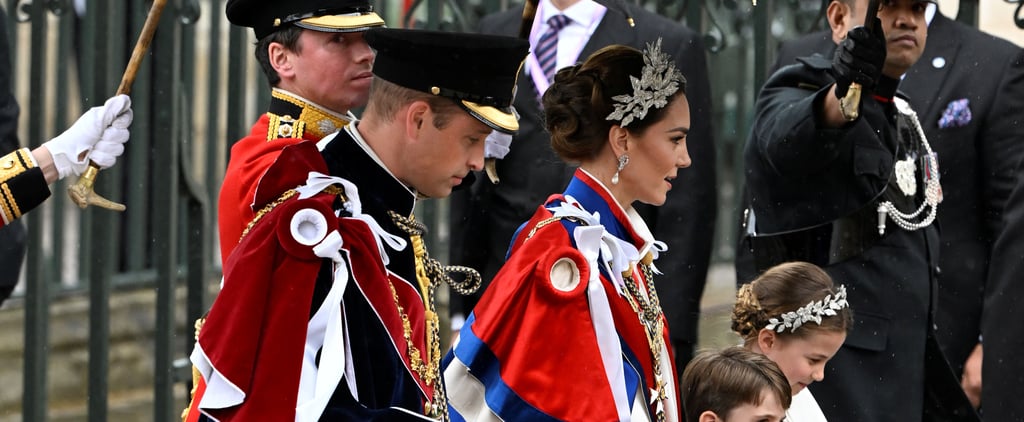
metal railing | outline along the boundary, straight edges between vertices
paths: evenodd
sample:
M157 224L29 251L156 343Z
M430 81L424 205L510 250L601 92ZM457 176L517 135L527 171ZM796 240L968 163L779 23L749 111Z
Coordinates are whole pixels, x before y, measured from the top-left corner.
M224 167L227 139L237 139L251 123L265 83L251 76L251 35L242 28L229 27L223 16L224 0L170 0L166 7L148 55L144 60L132 90L134 117L130 141L117 166L101 172L95 187L98 193L128 205L124 214L100 209L77 210L64 193L67 181L52 186L53 196L44 206L25 217L30 232L28 258L23 271L25 326L23 421L47 421L47 379L50 307L57 296L83 294L89 297L88 386L88 421L108 421L110 354L110 296L118 288L154 287L153 370L153 421L176 420L182 405L174 402L175 378L173 360L184 356L192 341L191 330L184 327L185 315L176 314L175 291L186 286L188 317L201 313L210 304L204 292L219 277L218 258L214 256L215 201ZM20 138L33 148L65 129L85 108L97 105L115 92L128 57L149 11L149 0L9 0L5 2L11 33L10 53L14 67L13 85L22 111Z
M243 136L269 99L265 81L253 65L251 32L228 24L223 14L225 0L170 0L132 92L135 117L127 150L117 166L99 173L96 191L129 207L123 215L101 209L78 210L65 196L66 181L53 186L53 199L25 218L30 232L28 259L23 270L25 329L23 420L47 421L47 368L51 302L62 294L89 296L88 421L108 420L110 353L110 297L117 289L144 286L155 288L153 421L177 420L181 407L172 394L175 388L186 389L187 380L176 380L173 359L186 357L194 341L190 323L210 306L209 289L216 284L220 273L216 242L216 201L231 142ZM20 138L33 148L66 128L85 108L96 105L114 93L151 2L140 0L88 0L84 13L76 12L74 0L5 0L11 35L10 53L14 64L13 84L22 110ZM753 102L774 54L774 41L822 27L822 0L762 0L756 9L746 0L647 0L638 2L704 33L712 69L719 179L722 183L718 261L731 258L730 242L736 191L725 192L740 176L737 164L752 116ZM484 13L514 6L507 0L415 0L409 3L387 0L377 6L390 25L468 31ZM445 248L447 203L427 203L423 216L435 230L430 240L435 248ZM977 0L960 0L961 20L977 24ZM186 289L185 315L176 314L175 290ZM1024 21L1018 11L1017 24L1024 29Z

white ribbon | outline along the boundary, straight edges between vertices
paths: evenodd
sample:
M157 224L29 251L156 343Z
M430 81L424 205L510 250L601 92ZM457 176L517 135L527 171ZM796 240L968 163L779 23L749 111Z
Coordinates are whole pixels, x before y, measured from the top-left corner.
M403 250L407 245L406 239L388 232L370 215L362 212L358 188L356 185L344 178L322 174L314 171L309 173L305 186L296 187L300 199L306 199L321 192L330 185L339 184L343 187L346 199L344 206L346 211L352 214L352 218L358 219L366 223L375 237L379 252L385 265L389 265L389 257L384 246L385 244L397 252Z
M563 202L561 202L558 206L549 208L547 209L557 217L563 218L566 217L571 217L579 219L592 226L600 225L600 215L598 212L590 213L583 209L576 200L572 196L566 195Z
M667 251L668 247L666 243L662 241L654 240L651 245L650 251L653 260L650 266L653 273L657 275L664 275L655 265L653 261L656 261L659 257L661 253Z
M337 177L323 174L323 173L312 171L308 173L306 184L295 189L299 194L299 199L306 199L315 195L321 192L329 186L335 184L341 184L347 180ZM347 186L346 188L346 193L348 193Z
M588 300L593 328L608 382L613 394L613 398L620 421L630 421L630 407L627 396L624 369L621 357L621 346L619 342L606 291L600 279L598 267L598 259L604 246L603 236L607 232L602 225L582 226L576 228L573 235L579 252L586 258L590 272L587 289Z
M332 259L335 270L331 288L323 302L308 322L306 340L296 407L296 421L314 421L319 419L345 372L348 345L342 333L341 308L342 297L346 288L349 277L347 265L340 252L343 242L341 235L334 229L313 250L318 257ZM321 357L318 365L317 358L318 352Z
M565 195L565 201L556 207L549 208L556 218L573 217L583 221L588 225L602 228L599 248L603 263L613 281L619 295L623 295L624 279L621 272L632 269L632 263L637 262L639 258L639 253L636 247L630 243L616 237L607 231L600 223L600 216L598 212L589 213L581 208L573 197ZM578 248L582 246L577 244Z
M375 236L379 252L386 267L389 263L389 257L384 246L385 243L394 250L399 251L403 250L407 245L406 240L399 236L391 234L381 227L379 223L370 214L354 214L352 217L364 221Z

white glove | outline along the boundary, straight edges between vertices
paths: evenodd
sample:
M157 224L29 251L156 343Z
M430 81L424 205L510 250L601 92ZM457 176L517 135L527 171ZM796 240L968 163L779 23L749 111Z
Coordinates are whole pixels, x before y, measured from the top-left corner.
M502 159L509 151L512 140L512 135L494 130L485 138L485 158L493 158Z
M509 151L513 136L503 132L492 130L491 134L488 135L485 140L485 158L490 158L503 159ZM520 116L515 107L511 107L511 110L517 121L520 120Z
M118 95L107 100L103 106L93 107L81 116L73 125L60 135L45 143L53 158L54 164L61 179L71 174L79 175L86 170L91 159L101 168L107 168L115 164L116 160L124 151L124 144L129 138L128 128L132 121L131 99L126 95Z

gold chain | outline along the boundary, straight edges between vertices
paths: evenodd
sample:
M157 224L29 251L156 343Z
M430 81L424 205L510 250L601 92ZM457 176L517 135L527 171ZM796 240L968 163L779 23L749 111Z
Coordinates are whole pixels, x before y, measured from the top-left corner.
M538 230L548 225L561 220L565 219L578 224L583 225L587 225L585 221L577 217L569 216L554 216L539 222L529 231L525 240L528 240L533 237Z
M664 340L662 336L664 325L660 303L653 281L654 275L651 266L653 260L649 254L639 266L643 272L646 283L646 298L641 294L637 283L632 275L632 271L624 272L623 276L628 293L626 295L627 301L638 317L645 330L652 356L655 381L655 389L651 391L653 404L654 400L664 402L667 398L665 391L665 384L661 372L661 351L664 346ZM555 222L566 219L581 225L586 225L586 222L576 217L568 216L555 216L538 222L528 233L526 239L528 240L540 229ZM656 417L659 422L665 421L665 416L663 408L656 407Z
M652 396L652 404L656 401L664 402L667 398L665 391L665 384L661 370L661 352L664 347L664 340L662 334L664 330L664 323L659 299L653 281L653 272L650 265L642 263L639 266L644 275L646 288L646 297L641 294L639 283L632 275L632 271L628 274L624 274L625 285L628 292L626 296L628 302L638 317L645 330L652 357L655 387L651 392ZM659 422L666 420L662 402L662 406L656 406L656 417Z
M243 231L239 239L239 243L265 215L278 206L297 194L296 189L289 189L271 203L269 203L259 210ZM347 199L344 195L344 189L337 185L330 185L321 192L333 195L337 195L341 197L342 201L347 201Z
M443 380L440 380L440 348L439 321L434 300L436 288L446 276L440 264L429 257L421 235L427 230L424 225L415 221L414 216L405 217L393 211L387 212L397 226L409 235L414 254L416 278L423 299L426 328L426 360L423 359L412 338L412 328L408 316L400 303L398 295L393 283L389 282L397 308L403 323L403 334L407 344L407 353L411 368L427 386L434 386L432 401L428 401L424 407L424 413L428 416L439 418L445 422L449 421L446 397Z

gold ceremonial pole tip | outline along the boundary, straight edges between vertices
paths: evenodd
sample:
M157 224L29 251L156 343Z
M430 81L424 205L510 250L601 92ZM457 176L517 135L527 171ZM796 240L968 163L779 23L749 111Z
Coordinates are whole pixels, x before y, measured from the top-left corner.
M94 182L99 170L96 165L90 165L75 184L68 187L68 193L71 199L82 209L84 209L91 205L116 211L123 211L127 208L122 204L111 201L95 193L93 188Z

